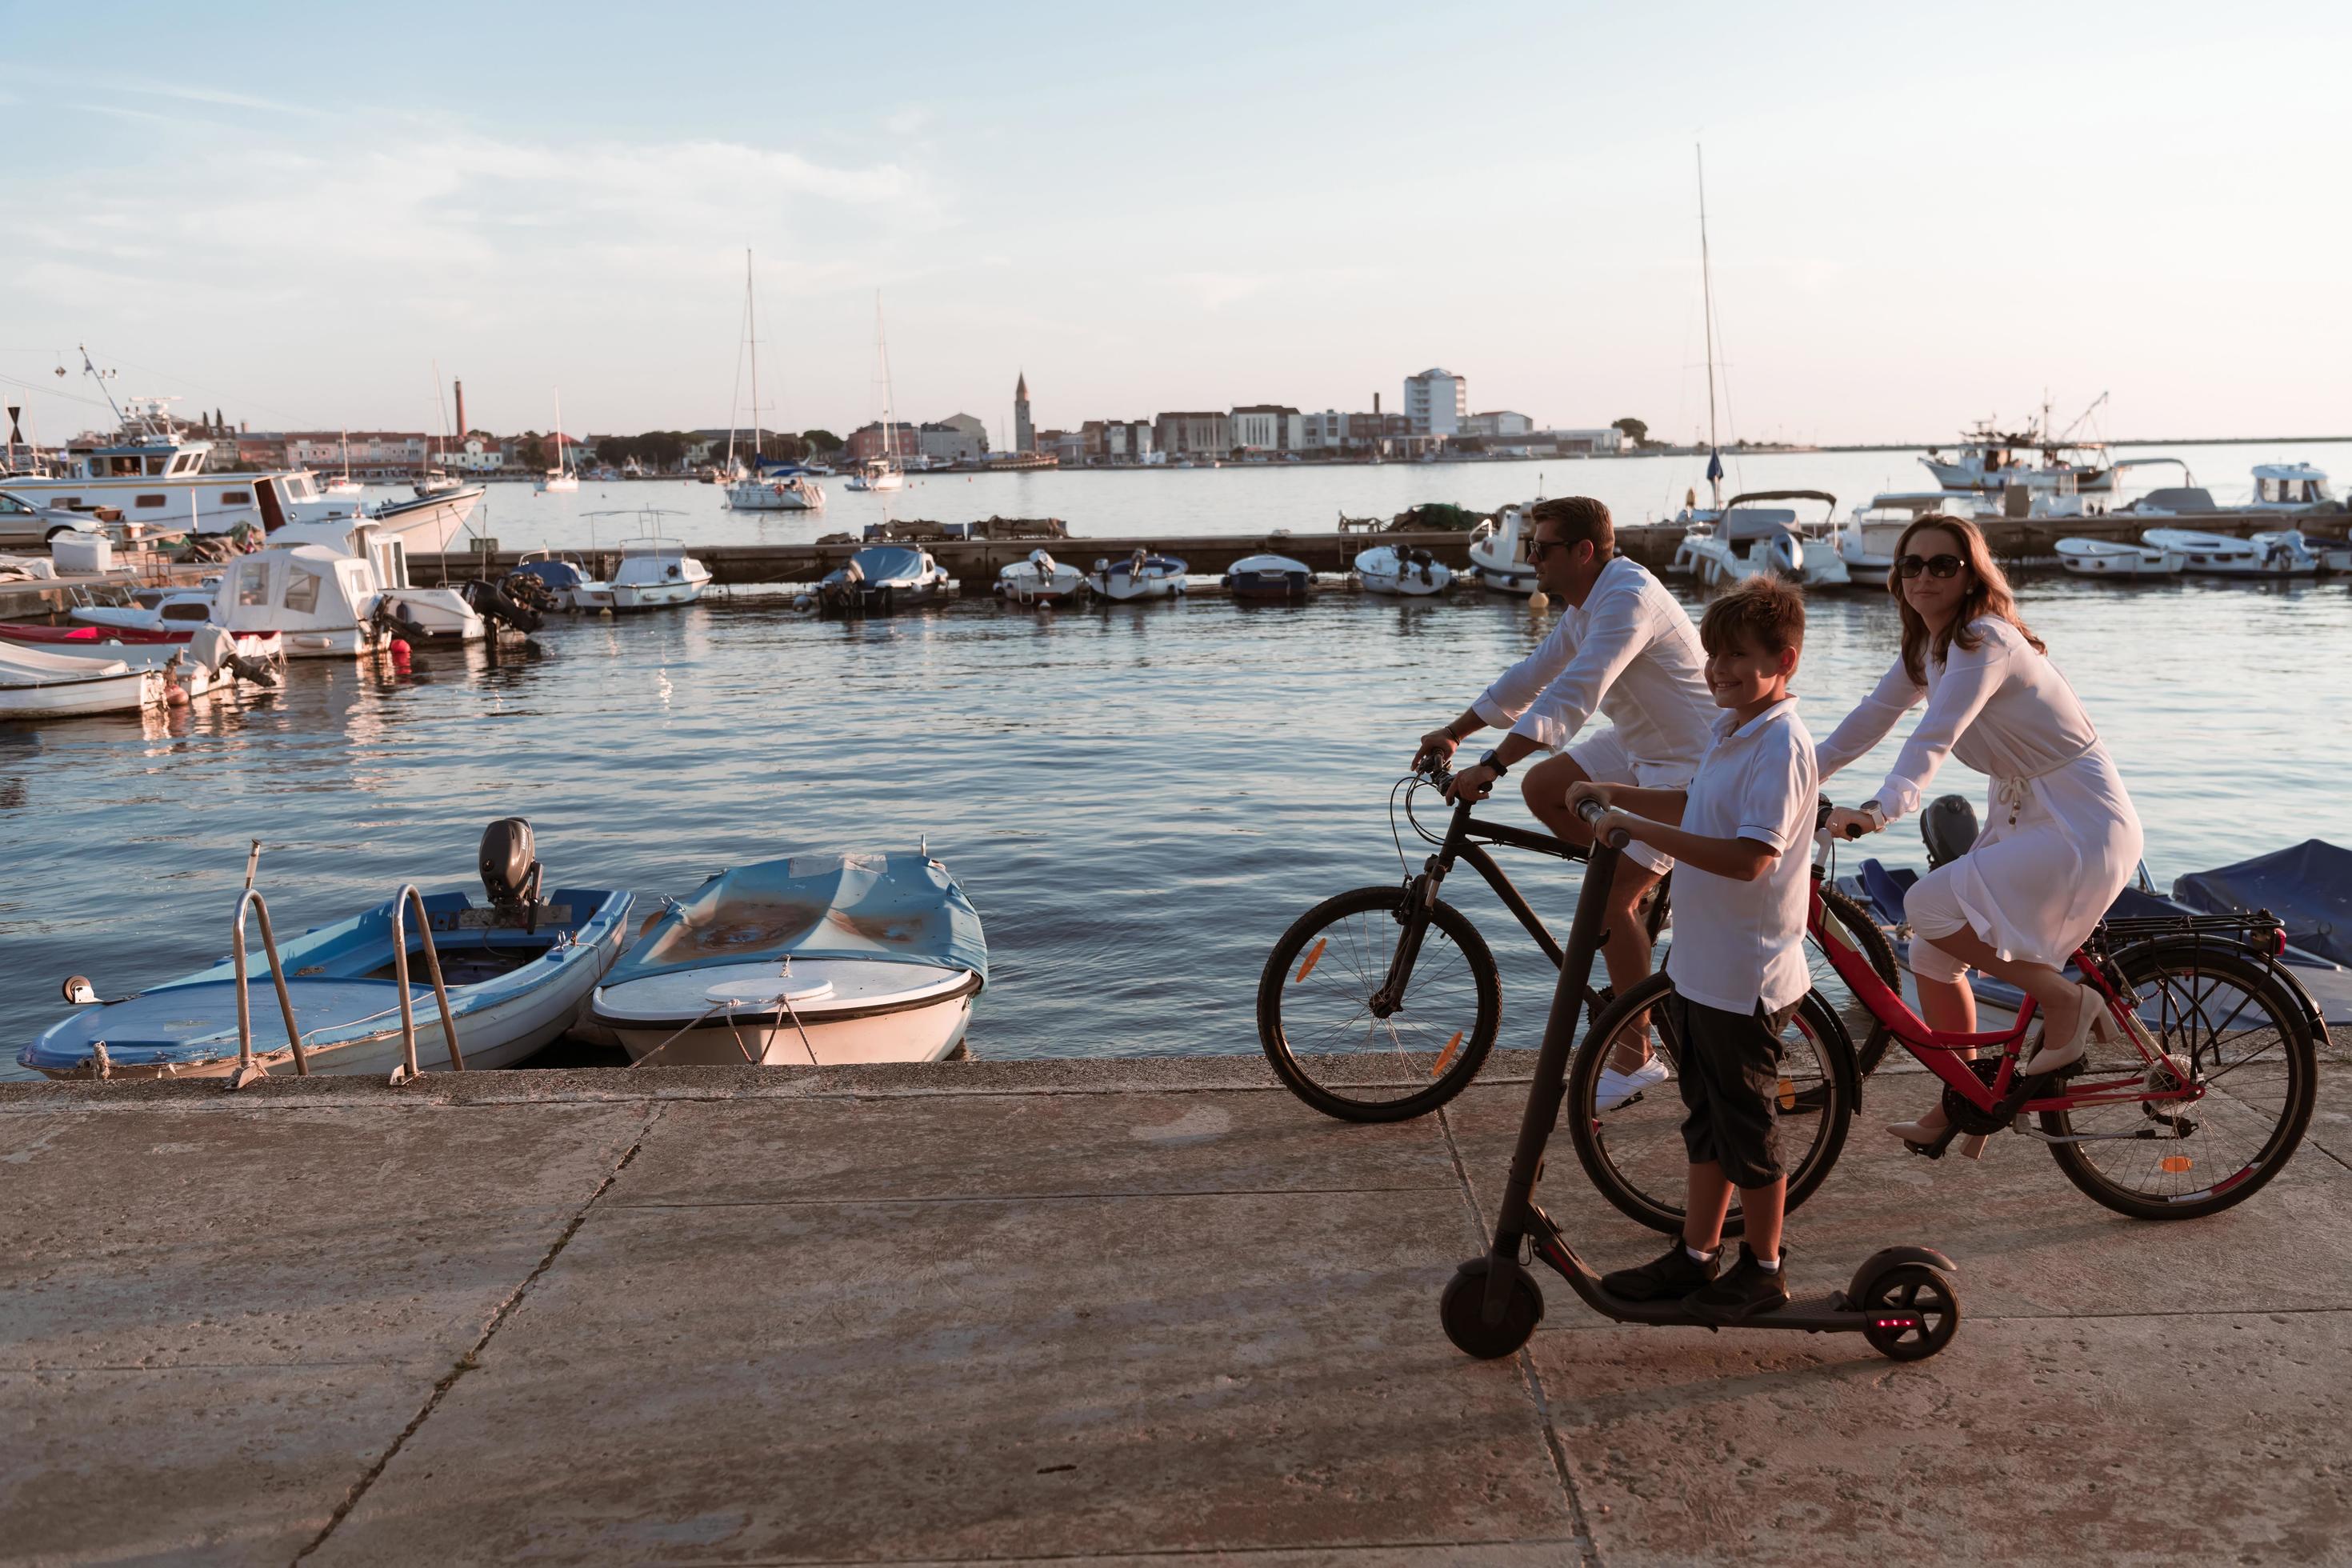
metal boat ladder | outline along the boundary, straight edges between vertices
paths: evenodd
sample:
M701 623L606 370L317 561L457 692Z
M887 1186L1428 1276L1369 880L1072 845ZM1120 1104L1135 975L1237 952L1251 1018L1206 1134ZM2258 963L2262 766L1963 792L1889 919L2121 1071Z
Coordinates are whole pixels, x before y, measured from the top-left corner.
M262 940L299 1076L308 1076L310 1069L307 1054L299 1029L264 898L250 883L252 869L249 860L247 887L242 890L236 912L232 949L236 991L239 1062L226 1084L229 1090L238 1089L267 1075L266 1068L254 1053L246 937L246 914L248 908L258 912Z
M419 922L421 945L436 999L451 1067L457 1073L465 1070L460 1044L432 934L429 916L415 884L404 884L393 902L392 934L404 1052L403 1063L393 1071L388 1082L394 1086L413 1081L422 1076L418 1062L415 1026L410 990L407 949L404 938L404 913L413 906Z

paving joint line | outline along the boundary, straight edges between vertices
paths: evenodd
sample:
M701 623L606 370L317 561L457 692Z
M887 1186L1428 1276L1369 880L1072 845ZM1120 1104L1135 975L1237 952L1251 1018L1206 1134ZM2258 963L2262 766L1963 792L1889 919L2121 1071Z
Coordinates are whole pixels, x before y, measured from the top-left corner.
M878 1194L841 1198L792 1197L664 1201L644 1200L614 1205L616 1208L637 1210L682 1210L745 1207L833 1207L905 1204L957 1204L1005 1202L1059 1202L1256 1196L1338 1196L1381 1194L1439 1193L1446 1190L1441 1182L1417 1184L1308 1187L1112 1190L1039 1193Z
M661 1107L650 1110L631 1144L582 1205L535 1267L497 1307L485 1329L469 1350L436 1384L421 1407L381 1457L356 1481L319 1533L292 1560L298 1563L312 1555L332 1534L462 1377L479 1364L479 1356L530 1289L552 1267L600 1199L635 1159L661 1115Z
M735 1559L748 1568L943 1568L947 1564L998 1562L1090 1563L1113 1559L1164 1559L1171 1562L1223 1560L1232 1557L1315 1552L1342 1556L1358 1552L1562 1545L1578 1546L1588 1544L1578 1538L1549 1533L1485 1539L1400 1540L1303 1546L1296 1544L1231 1545L1220 1547L1150 1547L1042 1553L1024 1552L1008 1554L987 1553L943 1558L936 1556L813 1559L799 1557Z

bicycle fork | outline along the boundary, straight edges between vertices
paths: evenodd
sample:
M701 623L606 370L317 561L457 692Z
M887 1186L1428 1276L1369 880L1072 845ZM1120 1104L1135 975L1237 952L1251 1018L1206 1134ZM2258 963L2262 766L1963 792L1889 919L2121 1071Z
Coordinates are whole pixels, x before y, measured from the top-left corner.
M1401 933L1385 976L1368 1000L1369 1010L1375 1018L1384 1020L1400 1011L1422 948L1446 867L1453 837L1450 833L1444 848L1426 859L1423 871L1405 884L1405 898L1400 916Z

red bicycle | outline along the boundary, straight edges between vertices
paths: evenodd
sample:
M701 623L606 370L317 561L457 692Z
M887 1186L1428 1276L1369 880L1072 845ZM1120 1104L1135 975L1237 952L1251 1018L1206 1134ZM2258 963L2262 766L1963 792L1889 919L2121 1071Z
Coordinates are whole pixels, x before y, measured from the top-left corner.
M2281 921L2268 914L2114 918L2103 922L2073 959L2083 981L2103 996L2121 1044L2096 1039L2084 1057L2057 1072L2027 1079L2019 1072L2035 1008L2030 996L2008 1030L1966 1034L1930 1029L1823 910L1822 855L1817 852L1808 931L1856 1001L1941 1084L1948 1131L1917 1152L1939 1158L1952 1142L2008 1131L2044 1144L2069 1180L2101 1205L2135 1218L2181 1219L2213 1214L2245 1200L2278 1173L2300 1142L2315 1108L2317 1049L2326 1029L2317 1006L2280 959L2286 946ZM1623 1214L1659 1231L1679 1231L1685 1167L1679 1095L1654 1090L1604 1113L1593 1110L1599 1072L1619 1037L1644 1023L1654 1045L1679 1071L1678 1042L1656 1006L1669 984L1661 973L1616 1000L1594 1023L1568 1084L1567 1120L1580 1160L1601 1192ZM1860 1099L1862 1075L1836 1008L1814 1007L1836 1027L1828 1070L1806 1081L1783 1076L1779 1096L1791 1209L1816 1190L1837 1156ZM1819 1061L1820 1042L1794 1061Z

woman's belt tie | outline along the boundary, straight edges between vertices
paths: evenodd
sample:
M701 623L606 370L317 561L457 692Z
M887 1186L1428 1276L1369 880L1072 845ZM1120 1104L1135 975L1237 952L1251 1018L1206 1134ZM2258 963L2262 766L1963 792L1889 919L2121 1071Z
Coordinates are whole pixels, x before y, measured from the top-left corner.
M2025 805L2031 798L2030 785L2035 781L2063 770L2095 752L2101 743L2095 732L2074 752L2052 762L2032 773L1993 774L1994 800L2008 811L2008 826L2015 826Z

